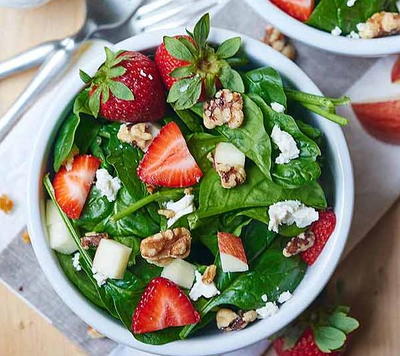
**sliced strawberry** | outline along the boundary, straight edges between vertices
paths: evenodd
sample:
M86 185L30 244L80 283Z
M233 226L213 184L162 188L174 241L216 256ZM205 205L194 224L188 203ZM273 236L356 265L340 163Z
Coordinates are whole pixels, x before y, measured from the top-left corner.
M101 161L96 157L89 155L74 156L72 167L69 171L63 166L56 174L53 181L56 199L61 208L69 218L78 219L80 216L95 177L96 172L100 165Z
M248 263L243 244L240 238L232 234L224 232L218 232L218 244L220 255L221 260L222 268L224 272L242 272L248 270Z
M310 230L314 233L315 237L315 241L313 246L307 250L301 253L301 257L308 265L312 265L317 259L334 230L336 225L336 218L335 213L329 209L327 210L319 212L319 219L311 225Z
M399 56L393 66L391 74L391 79L392 83L400 83L400 58Z
M162 128L159 134L154 139L148 149L144 157L138 166L137 173L141 180L146 183L158 186L173 187L187 187L198 183L203 174L190 152L183 136L177 124L172 121Z
M191 303L188 297L174 283L167 279L162 277L156 277L148 285L145 290L134 313L132 321L132 329L133 333L138 334L146 333L164 329L170 327L175 327L198 323L200 320L200 316Z
M303 22L307 21L311 14L314 9L315 1L313 0L271 0L272 4L273 3L289 15Z

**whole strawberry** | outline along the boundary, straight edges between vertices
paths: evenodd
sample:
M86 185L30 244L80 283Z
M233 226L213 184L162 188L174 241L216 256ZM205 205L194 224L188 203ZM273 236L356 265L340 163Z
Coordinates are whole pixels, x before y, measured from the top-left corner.
M321 356L325 355L336 356L342 355L348 340L347 335L356 330L359 326L358 320L348 316L349 308L345 306L338 306L336 307L319 308L315 310L307 311L288 327L279 333L273 342L273 346L278 356Z
M243 58L234 57L239 52L241 45L240 37L231 38L224 42L216 49L207 42L210 30L210 19L208 13L199 20L192 33L187 31L188 35L183 35L172 37L165 36L163 42L156 51L155 61L163 79L165 86L170 89L167 101L173 105L175 109L180 110L188 109L198 102L214 96L218 86L238 92L244 92L244 84L238 72L230 67L234 64L243 64L247 61Z
M115 53L105 47L106 57L106 61L98 70L93 78L81 71L81 77L84 82L91 85L87 91L89 97L87 104L89 113L96 117L99 115L109 120L125 122L136 122L155 121L161 119L164 115L166 107L165 100L165 95L161 79L155 64L151 59L141 53L133 51L119 51Z
M330 209L319 212L319 219L311 225L310 230L313 232L315 239L314 245L312 247L301 253L301 257L308 265L312 265L317 259L334 230L336 225L336 217L334 212Z

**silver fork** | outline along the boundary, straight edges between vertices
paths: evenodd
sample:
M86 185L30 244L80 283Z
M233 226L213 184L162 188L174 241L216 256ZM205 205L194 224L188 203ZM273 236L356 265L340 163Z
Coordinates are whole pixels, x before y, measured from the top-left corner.
M115 42L140 32L166 28L170 28L190 23L198 15L209 10L217 5L221 5L230 0L156 0L143 5L144 0L86 0L86 19L81 29L74 35L64 39L46 42L28 50L8 60L0 62L0 79L26 69L34 67L42 63L37 74L7 112L0 120L0 141L1 143L26 111L56 79L62 74L69 63L73 54L81 45L85 41L91 38L100 38ZM180 18L174 18L177 14Z

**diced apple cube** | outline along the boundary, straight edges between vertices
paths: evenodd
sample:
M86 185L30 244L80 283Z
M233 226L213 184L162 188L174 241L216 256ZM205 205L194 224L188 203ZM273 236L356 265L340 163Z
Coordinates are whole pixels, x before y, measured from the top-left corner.
M122 279L124 275L132 249L114 240L108 239L101 239L94 258L93 263L93 270L100 273L108 278L117 279Z
M237 166L241 167L245 167L245 155L231 143L221 142L216 145L214 157L215 164L224 164L233 167Z
M61 217L59 212L55 204L49 199L46 204L46 223L48 231L49 240L49 244L51 248L61 253L66 254L72 254L79 249Z
M170 280L180 286L188 289L192 287L194 281L195 275L195 266L188 262L182 259L174 259L171 263L164 267L161 276Z
M243 272L249 270L248 266L247 259L242 242L240 238L232 234L223 232L218 232L218 245L220 254L222 269L225 272Z

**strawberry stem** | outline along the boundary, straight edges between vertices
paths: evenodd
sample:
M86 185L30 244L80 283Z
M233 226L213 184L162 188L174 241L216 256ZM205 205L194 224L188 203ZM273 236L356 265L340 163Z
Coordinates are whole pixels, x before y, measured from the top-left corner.
M184 194L184 189L174 189L172 190L160 191L153 194L145 197L135 202L125 209L112 216L111 219L113 221L117 221L135 212L141 208L153 202L158 201L162 201L171 200L175 199Z

